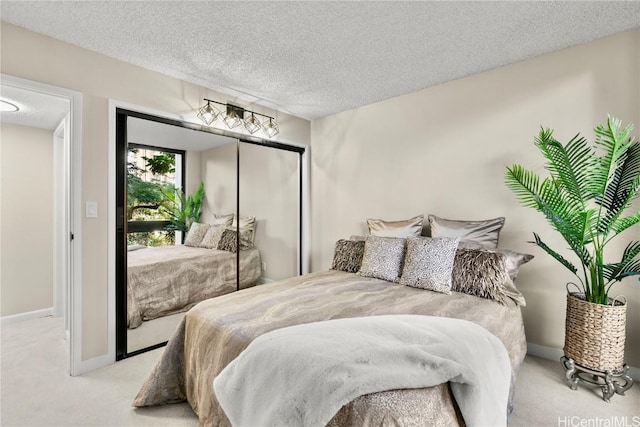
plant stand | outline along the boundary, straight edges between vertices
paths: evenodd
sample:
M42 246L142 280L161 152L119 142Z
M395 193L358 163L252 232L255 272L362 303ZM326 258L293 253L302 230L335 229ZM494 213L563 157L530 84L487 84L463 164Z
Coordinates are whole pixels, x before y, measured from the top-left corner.
M602 392L602 397L604 401L609 402L614 393L622 395L633 385L633 380L628 374L629 368L627 364L623 364L623 370L617 373L611 372L602 372L589 369L576 364L573 359L563 356L561 362L566 372L567 379L572 390L576 390L579 382L585 383L600 388Z

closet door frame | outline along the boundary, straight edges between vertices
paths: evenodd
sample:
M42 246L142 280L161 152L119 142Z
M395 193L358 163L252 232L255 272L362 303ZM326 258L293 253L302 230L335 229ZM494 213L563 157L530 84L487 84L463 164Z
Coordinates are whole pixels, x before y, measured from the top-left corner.
M126 167L127 145L127 118L132 117L214 134L236 139L236 215L240 217L240 143L245 143L298 153L299 157L299 205L298 274L306 274L309 269L309 246L308 242L309 230L308 220L309 216L309 199L308 190L309 184L308 147L298 144L293 144L263 139L200 125L158 115L139 111L145 109L132 106L124 106L110 103L113 108L113 119L115 146L114 184L115 192L114 202L109 208L112 217L110 231L114 237L113 250L109 250L109 255L114 257L113 267L115 271L113 282L108 285L114 289L114 303L109 299L108 307L109 313L116 313L109 322L110 330L115 331L115 361L117 361L165 346L167 342L160 343L132 352L127 352L127 303L126 224L124 212L126 205ZM236 251L236 287L239 291L240 269L240 252ZM239 234L239 221L237 221L237 231Z

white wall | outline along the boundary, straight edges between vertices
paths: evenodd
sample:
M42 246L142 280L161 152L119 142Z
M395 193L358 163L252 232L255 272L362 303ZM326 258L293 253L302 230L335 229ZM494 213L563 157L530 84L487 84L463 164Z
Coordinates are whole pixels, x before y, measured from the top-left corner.
M565 297L564 284L574 276L529 242L535 230L555 249L567 247L538 213L520 206L504 183L504 166L519 163L541 172L544 162L532 142L541 125L554 129L557 138L564 142L579 132L593 140L593 126L606 120L607 112L640 128L640 31L636 30L508 66L318 120L312 122L312 271L330 268L335 240L365 231L365 218L405 219L421 213L456 219L483 219L503 216L507 218L499 246L533 254L537 257L523 269L517 283L529 303L523 310L528 342L561 349L564 339ZM627 324L627 363L640 367L640 287L636 277L615 286L611 294L625 294L629 300ZM640 226L611 246L620 252L628 240L640 238Z
M0 140L1 177L0 202L1 209L0 220L1 267L0 290L1 296L0 317L14 315L53 307L53 131L5 123L1 123Z
M0 69L2 73L81 91L83 97L82 150L81 178L82 182L82 204L89 200L98 202L99 218L82 220L82 325L82 361L107 354L107 288L107 237L112 231L107 228L108 148L108 99L113 99L180 116L185 120L198 123L195 112L204 96L222 101L233 100L222 94L120 61L2 22L1 27L1 56ZM310 126L309 121L278 112L278 120L281 132L276 139L309 144Z

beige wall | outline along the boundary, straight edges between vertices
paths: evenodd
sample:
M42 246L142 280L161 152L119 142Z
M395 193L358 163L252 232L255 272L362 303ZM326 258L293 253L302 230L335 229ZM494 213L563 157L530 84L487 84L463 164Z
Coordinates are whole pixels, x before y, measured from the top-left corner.
M1 267L0 292L1 296L0 316L7 316L53 307L53 132L49 130L2 123L0 137L1 181L0 198L1 213L0 217Z
M83 219L82 238L83 257L82 297L82 359L87 360L107 353L107 239L109 231L107 226L108 152L108 102L109 98L181 116L188 121L197 122L194 111L200 104L201 98L208 96L222 101L229 100L225 95L120 61L2 22L1 27L1 72L7 74L76 90L83 94L82 150L82 203L88 200L98 201L100 217L93 219ZM283 113L277 113L281 132L277 139L309 144L309 122Z
M567 247L537 212L521 207L504 184L504 166L518 163L542 172L543 160L532 143L541 125L555 129L555 136L564 142L579 132L593 140L592 127L606 119L607 113L640 127L639 87L640 83L640 31L632 31L371 105L312 121L312 271L330 268L335 240L365 231L365 218L405 219L421 213L457 219L482 219L503 216L507 218L499 246L533 254L537 257L522 269L518 284L529 304L523 310L528 342L561 349L564 337L565 295L564 284L574 277L553 259L531 244L533 230L537 231L553 248ZM625 294L629 300L627 326L627 363L640 367L640 285L635 277L615 286L611 294ZM615 249L619 252L630 238L640 239L639 227L620 239Z

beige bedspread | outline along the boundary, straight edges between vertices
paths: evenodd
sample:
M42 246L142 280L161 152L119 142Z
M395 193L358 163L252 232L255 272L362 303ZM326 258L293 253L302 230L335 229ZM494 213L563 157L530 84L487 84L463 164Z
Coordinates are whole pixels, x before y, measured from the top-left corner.
M228 425L228 421L216 400L212 385L214 379L221 370L244 350L253 339L266 332L288 326L329 319L391 314L421 314L460 318L480 324L500 339L507 349L512 367L512 393L516 375L526 352L526 342L520 309L515 306L503 306L489 300L458 293L447 295L337 271L327 271L293 278L272 284L264 285L205 301L194 307L187 315L170 340L161 358L133 402L133 406L148 406L187 400L198 415L202 426ZM461 423L447 384L426 389L391 391L362 396L343 408L328 425L357 425L367 420L388 425L400 420L405 424L414 416L422 422L449 425Z
M132 329L138 327L144 321L188 310L196 304L204 300L236 291L236 254L225 251L179 245L144 249L128 252L127 310L128 327ZM255 285L261 274L261 263L259 251L254 248L240 252L240 285L242 289Z

